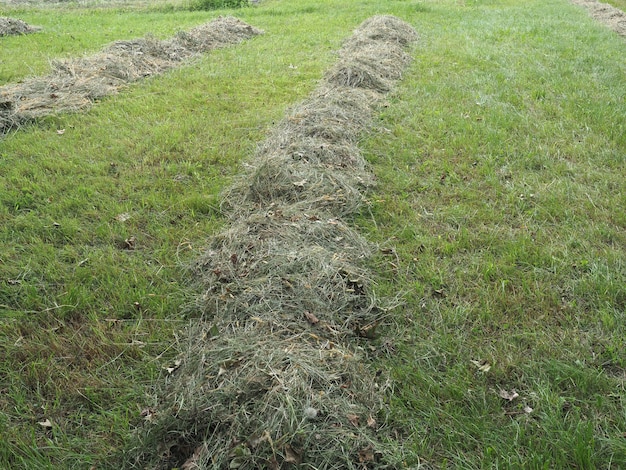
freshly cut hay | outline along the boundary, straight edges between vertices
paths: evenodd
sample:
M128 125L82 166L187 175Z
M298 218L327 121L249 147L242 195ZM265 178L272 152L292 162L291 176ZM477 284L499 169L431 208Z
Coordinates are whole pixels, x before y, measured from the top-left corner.
M345 87L330 87L323 84L311 97L293 109L259 148L253 161L246 172L240 176L227 192L222 208L235 214L242 208L250 208L254 210L265 207L272 203L293 204L301 211L324 210L337 216L343 216L355 213L364 201L360 189L373 183L371 176L365 169L365 163L354 145L371 124L372 104L379 101L379 96L369 91Z
M225 193L222 206L231 223L227 229L210 238L207 249L190 272L202 292L192 308L200 319L186 332L180 358L156 400L134 451L133 465L140 468L257 469L261 468L358 469L402 468L386 441L391 439L385 428L385 385L363 365L360 343L375 335L376 328L388 315L375 296L371 273L361 267L372 251L369 243L340 219L358 212L363 200L360 190L371 178L355 145L372 124L372 113L407 62L407 57L393 52L399 44L407 44L412 36L405 31L410 26L391 17L375 17L356 30L366 46L360 52L353 46L342 51L336 70L346 70L345 62L367 68L367 73L385 86L363 87L364 80L343 83L325 78L309 99L294 108L259 147L247 170ZM386 48L375 46L377 41L388 45L391 59L380 55Z
M28 24L22 20L8 17L0 17L0 37L4 36L17 35L27 34L39 31L43 28L32 26Z
M361 335L380 322L383 311L377 307L371 289L370 275L355 263L370 256L371 247L355 230L336 219L321 219L314 214L284 213L278 205L265 213L254 213L214 238L206 253L193 267L194 275L205 292L196 306L204 315L218 322L223 321L235 322L243 329L260 321L273 325L275 330L295 334L310 328L333 336L335 341L350 336Z
M380 93L384 93L390 90L394 82L400 79L403 71L410 58L407 53L403 51L401 47L395 43L375 42L368 40L368 42L352 44L342 50L341 54L344 58L326 74L327 83L350 87L354 87L372 90Z
M313 93L311 97L293 109L286 119L277 126L276 133L292 134L292 138L299 139L310 137L319 137L331 142L354 142L370 127L373 104L377 99L376 95L350 87L340 88L321 87Z
M341 346L309 334L278 338L262 323L247 332L217 328L207 322L191 328L186 337L180 367L172 372L160 400L151 407L149 430L133 452L136 468L167 469L175 468L224 469L301 468L328 469L400 468L389 449L381 443L377 433L386 416L384 400L386 383L384 376L374 379L363 363L358 349ZM145 453L146 449L157 449L153 454Z
M155 74L159 74L173 66L172 62L155 58L149 55L128 53L115 54L103 52L90 57L71 60L53 61L52 72L45 77L29 79L9 90L12 96L4 89L0 90L12 102L10 118L17 123L26 122L58 112L75 112L87 109L97 100L116 93L125 85Z
M263 144L259 154L272 152L285 155L295 161L302 161L311 165L325 166L331 171L339 171L346 170L354 172L361 180L363 185L371 184L371 176L366 170L366 162L356 145L350 142L329 142L325 139L318 137L303 137L296 139L289 133L283 132L275 135Z
M19 84L0 87L0 102L5 103L0 108L0 134L38 118L60 112L73 112L87 109L97 100L116 93L128 84L153 75L157 75L179 65L182 61L200 53L240 42L263 32L233 17L221 17L186 33L180 33L174 39L163 41L150 37L128 41L118 41L106 47L102 52L83 58L52 62L52 72L47 76L28 79Z
M347 45L359 43L365 40L371 41L382 42L390 45L397 44L405 48L417 40L417 34L415 30L411 25L392 15L376 15L366 20L358 27L350 38L344 43Z
M579 5L587 9L589 13L593 18L602 23L621 36L626 36L626 12L623 11L609 4L600 2L596 0L571 0L572 3Z
M261 160L253 163L251 171L238 178L229 190L222 205L223 209L234 213L267 208L273 203L284 205L290 204L302 211L323 211L339 216L343 216L355 213L362 204L364 199L356 180L358 176L347 171L331 171L327 168L310 164L305 161L296 161L284 154L268 155Z
M375 67L379 75L384 78L393 82L400 80L402 77L402 73L411 59L410 55L404 51L402 47L396 44L389 44L381 42L365 43L357 49L343 47L341 54L345 57L345 61L355 61L370 67Z
M326 84L322 82L308 100L293 108L286 118L275 127L266 140L259 145L254 159L262 159L269 155L287 155L294 161L301 161L332 170L348 169L354 174L355 170L361 180L369 180L365 162L356 144L371 124L371 117L374 106L380 103L381 95L373 91Z
M343 63L329 72L326 79L329 83L335 83L342 86L357 87L373 90L383 93L387 92L391 89L392 83L379 73L376 68L357 60L352 60Z
M172 41L195 53L200 53L240 43L254 36L262 34L263 31L248 24L234 17L219 17L218 20L202 25L192 29L188 32L179 32Z
M122 40L116 41L105 48L103 52L116 56L127 57L136 60L140 60L145 57L149 58L146 62L153 61L163 65L160 67L170 67L180 62L193 55L193 51L185 47L174 40L168 40L162 41L149 35L144 38L140 38L131 40Z

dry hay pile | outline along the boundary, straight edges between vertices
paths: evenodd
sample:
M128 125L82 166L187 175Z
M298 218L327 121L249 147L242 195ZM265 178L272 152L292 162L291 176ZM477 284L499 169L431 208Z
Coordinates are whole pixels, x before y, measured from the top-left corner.
M579 5L587 9L590 15L595 19L604 24L612 30L622 36L626 36L626 13L619 9L611 5L594 0L570 0L575 4Z
M340 51L338 62L327 74L311 97L293 109L260 146L248 168L224 195L223 210L231 218L229 227L210 239L207 251L193 267L194 277L204 292L195 307L203 314L180 340L181 357L169 369L169 374L152 407L144 412L146 422L129 457L131 467L158 469L274 469L294 467L316 469L401 468L386 422L385 392L390 385L384 375L373 374L364 360L364 341L375 336L377 326L387 315L373 293L371 274L362 266L371 253L371 245L342 219L358 210L363 201L362 191L372 180L356 144L372 123L372 113L410 61L405 49L417 38L413 28L393 16L376 16L363 23Z
M27 122L59 112L72 112L87 109L98 99L115 93L126 84L154 75L160 74L194 55L241 42L263 32L233 17L221 17L186 32L179 32L174 38L164 41L149 37L128 41L116 41L94 56L52 62L52 72L46 76L27 79L22 83L0 87L0 135Z
M21 20L8 17L0 17L0 37L4 36L17 35L21 35L36 32L41 30L41 28L36 26L32 26Z

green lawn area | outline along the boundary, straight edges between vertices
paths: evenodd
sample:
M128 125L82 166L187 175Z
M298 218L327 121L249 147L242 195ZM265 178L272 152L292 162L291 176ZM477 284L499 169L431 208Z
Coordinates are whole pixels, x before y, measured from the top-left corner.
M133 444L132 430L141 425L152 391L179 352L180 331L194 316L195 291L186 267L203 252L207 238L227 223L220 210L220 195L287 108L305 98L335 59L335 52L361 21L375 14L393 14L413 25L421 36L412 51L413 62L360 145L378 180L365 210L349 222L382 248L371 264L378 297L403 299L372 343L371 368L389 375L393 384L387 424L408 467L419 468L626 468L626 41L565 0L267 0L246 9L203 12L163 6L0 5L0 16L13 16L44 28L39 34L0 38L0 86L48 70L50 60L93 53L112 41L152 34L160 39L229 13L266 32L237 46L211 52L181 68L131 86L97 104L87 113L52 116L2 137L0 147L0 468L26 469L120 468L120 453Z

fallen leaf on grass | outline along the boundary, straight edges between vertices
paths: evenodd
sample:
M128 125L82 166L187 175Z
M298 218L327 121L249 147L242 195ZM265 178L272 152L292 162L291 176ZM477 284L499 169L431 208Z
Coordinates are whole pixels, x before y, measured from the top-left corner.
M46 429L50 429L52 428L52 424L50 420L48 419L44 420L46 421L39 422L37 423L41 426Z
M197 447L194 451L193 455L186 460L180 468L183 470L191 470L200 469L198 462L200 458L205 451L205 447L202 445Z
M136 239L134 236L130 236L132 237L125 239L124 244L124 248L128 250L134 250L136 246Z
M359 463L365 464L371 462L375 461L375 455L372 447L370 445L358 451L358 455Z
M302 460L302 456L300 452L297 451L289 445L285 445L285 462L297 465L301 464Z
M367 426L373 429L376 427L377 423L375 419L370 415L367 420Z
M125 212L127 213L118 214L115 218L116 221L120 222L124 222L130 219L131 217L130 213L129 213Z
M444 289L436 289L434 290L433 291L433 296L436 297L440 298L444 298L446 297L446 293Z
M305 310L304 314L306 318L311 325L315 325L319 323L319 320L313 313L306 311Z
M478 369L481 372L485 373L489 371L491 367L491 366L487 361L481 360L482 361L471 360L471 363L475 365Z
M347 414L346 417L350 423L356 427L360 426L359 425L359 416L354 414Z
M509 392L503 389L501 389L498 394L500 397L510 402L519 397L519 394L513 389Z
M148 422L152 422L154 418L155 412L152 408L149 407L142 410L141 409L140 416L145 419L144 420Z
M170 374L171 374L180 367L180 366L182 362L179 358L179 360L176 360L172 366L166 368L167 372Z

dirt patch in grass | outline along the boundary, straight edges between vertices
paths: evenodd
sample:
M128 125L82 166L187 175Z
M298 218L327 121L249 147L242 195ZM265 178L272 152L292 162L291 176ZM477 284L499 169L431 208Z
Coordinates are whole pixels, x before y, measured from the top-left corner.
M233 17L221 17L186 32L179 32L173 39L163 40L149 37L127 41L116 41L97 54L83 58L53 61L51 74L41 77L29 78L20 83L0 87L0 135L39 118L61 112L74 112L87 109L97 100L117 92L127 84L161 73L200 53L236 44L263 32Z
M142 468L254 469L261 468L394 468L401 465L387 422L386 391L392 386L384 373L374 373L364 359L380 324L386 322L393 302L383 303L375 296L373 276L363 265L373 251L370 243L344 221L363 205L363 191L373 182L356 144L372 123L373 114L410 60L404 49L417 37L412 27L392 16L376 16L363 23L339 52L339 60L308 99L293 108L262 143L246 169L224 195L222 209L231 220L228 228L210 238L206 252L190 270L191 278L203 292L194 308L198 318L179 340L180 358L170 367L165 386L156 395L133 451L132 465Z
M626 13L619 9L611 5L594 0L571 0L574 4L579 5L587 9L592 17L607 26L621 36L626 36Z
M0 17L0 37L4 36L17 35L21 35L36 32L41 30L41 27L33 26L28 24L22 20L17 19L8 17Z

